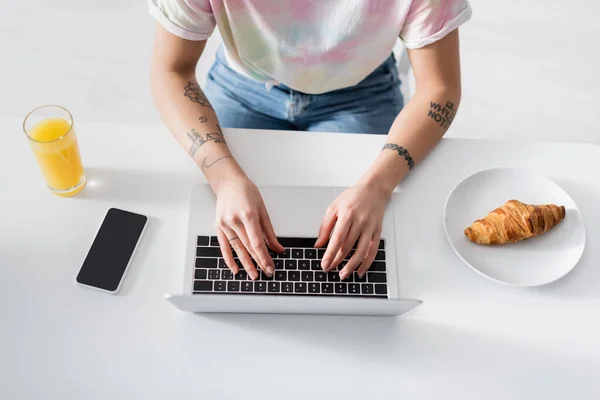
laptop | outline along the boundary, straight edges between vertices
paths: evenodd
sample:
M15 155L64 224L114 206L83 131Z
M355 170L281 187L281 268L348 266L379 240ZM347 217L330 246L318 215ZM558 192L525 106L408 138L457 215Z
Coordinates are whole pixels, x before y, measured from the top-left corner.
M325 251L313 247L325 210L345 188L325 187L259 187L260 191L281 244L286 248L283 254L271 253L275 266L275 272L271 278L258 269L260 278L252 282L242 267L235 277L226 266L221 254L215 232L215 211L216 199L209 185L198 185L192 188L182 293L166 294L165 298L182 311L209 313L265 313L355 315L400 315L419 305L421 301L402 298L399 292L394 236L393 207L387 207L382 228L382 237L376 259L369 271L361 278L355 273L345 280L340 280L338 269L325 273L319 263Z

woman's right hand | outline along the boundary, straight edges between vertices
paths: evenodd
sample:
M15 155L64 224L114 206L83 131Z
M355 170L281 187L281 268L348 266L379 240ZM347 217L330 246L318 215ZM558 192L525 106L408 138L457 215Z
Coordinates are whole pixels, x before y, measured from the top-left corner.
M255 281L258 277L258 272L252 261L253 258L262 271L270 277L274 272L274 263L268 251L267 246L276 253L280 253L284 251L275 234L263 200L257 187L245 176L233 177L220 184L215 192L217 196L216 215L216 222L217 234L222 254L227 265L234 275L239 272L238 266L234 260L233 249L250 278Z

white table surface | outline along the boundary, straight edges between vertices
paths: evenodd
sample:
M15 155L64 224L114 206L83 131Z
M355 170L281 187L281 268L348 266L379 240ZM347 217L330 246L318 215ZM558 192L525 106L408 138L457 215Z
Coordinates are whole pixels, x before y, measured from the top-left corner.
M396 230L401 294L425 301L418 309L400 318L249 315L195 315L180 312L163 299L163 294L181 288L190 187L204 178L162 126L76 123L89 184L77 198L64 199L48 193L25 138L21 134L19 119L0 120L3 143L0 164L0 399L150 399L179 398L228 399L380 398L543 399L597 399L600 395L600 209L600 147L594 145L446 139L400 188L401 200L396 211L397 224L418 213L420 222ZM579 265L564 279L544 287L528 289L506 287L486 280L461 263L451 250L442 230L442 209L450 189L467 174L483 168L507 165L524 167L554 179L575 199L586 221L588 246ZM284 132L226 131L234 153L257 184L318 185L351 185L375 156L385 137ZM113 296L77 287L73 281L107 208L118 207L149 215L151 222L120 295Z

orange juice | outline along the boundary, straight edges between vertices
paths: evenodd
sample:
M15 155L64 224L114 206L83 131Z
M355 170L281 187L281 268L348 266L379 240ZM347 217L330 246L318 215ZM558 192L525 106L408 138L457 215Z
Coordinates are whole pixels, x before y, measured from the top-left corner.
M78 193L85 185L85 177L75 133L72 123L62 118L47 118L38 122L29 130L28 135L32 140L30 142L36 158L48 185L53 192L59 195L68 196Z

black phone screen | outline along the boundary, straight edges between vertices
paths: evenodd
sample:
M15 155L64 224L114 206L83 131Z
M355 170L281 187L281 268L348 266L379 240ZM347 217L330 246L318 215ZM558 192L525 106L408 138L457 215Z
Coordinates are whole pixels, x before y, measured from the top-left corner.
M146 216L114 208L110 208L86 257L76 279L80 283L113 292L117 290L142 233L147 221Z

